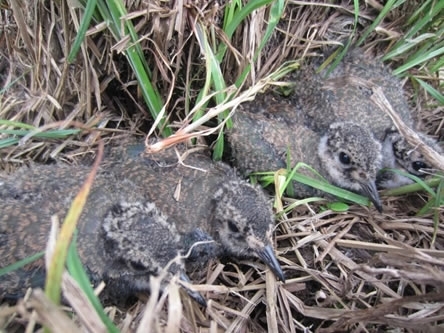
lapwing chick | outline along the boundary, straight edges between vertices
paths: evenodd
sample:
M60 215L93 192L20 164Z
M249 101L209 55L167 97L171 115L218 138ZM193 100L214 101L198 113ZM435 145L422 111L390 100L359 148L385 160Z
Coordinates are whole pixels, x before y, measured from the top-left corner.
M188 280L184 270L184 262L180 256L182 248L180 235L175 227L176 223L160 213L154 204L147 201L144 195L135 191L137 187L128 180L120 181L111 173L100 171L96 178L78 224L77 248L81 260L93 284L104 281L106 285L103 297L113 300L121 300L140 292L150 292L150 275L159 275L165 270L164 286L170 281L173 275L177 275L184 280ZM51 218L54 214L63 219L73 198L79 189L88 173L88 168L60 166L37 167L19 171L16 176L7 177L0 186L0 209L1 213L0 236L0 266L4 267L44 250L47 243L51 222ZM45 276L44 264L42 259L0 277L0 294L3 298L13 300L22 296L28 287L43 287ZM205 305L205 299L198 293L187 289L188 294L201 304Z
M242 172L246 174L253 172L274 171L281 168L285 168L289 159L292 169L297 163L302 162L312 167L330 182L339 187L367 196L375 205L377 209L381 211L381 205L375 183L377 172L381 167L381 145L368 130L352 122L337 122L332 124L321 134L304 125L304 118L292 104L287 101L262 96L259 103L261 107L255 108L256 103L243 106L233 117L233 127L228 133L228 139L232 152L233 163ZM294 192L296 196L301 197L319 195L318 191L293 181ZM291 120L288 115L294 115ZM261 102L270 103L265 105ZM307 174L313 176L312 172Z
M125 162L115 164L115 173L139 186L138 191L143 189L150 201L154 202L161 212L175 220L180 219L176 229L183 235L187 248L197 241L211 241L212 244L198 246L193 253L200 253L198 260L202 262L211 257L226 256L236 258L260 258L280 280L285 281L283 272L273 252L272 239L274 224L271 202L260 187L251 184L241 179L232 168L223 163L212 161L208 153L200 151L186 151L182 145L156 154L143 154L137 157L128 156ZM180 154L184 159L180 164L178 160ZM191 255L190 262L197 256Z

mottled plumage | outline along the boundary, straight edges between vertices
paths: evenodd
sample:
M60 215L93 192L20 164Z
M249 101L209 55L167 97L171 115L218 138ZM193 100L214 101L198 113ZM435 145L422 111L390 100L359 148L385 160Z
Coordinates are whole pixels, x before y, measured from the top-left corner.
M146 200L143 192L133 191L137 187L131 181L123 179L108 171L100 170L94 182L85 207L79 221L77 242L79 255L93 283L104 280L107 285L105 292L110 298L124 298L138 292L149 291L149 275L157 275L172 261L178 258L181 249L180 236L175 227L175 223L160 213L154 205ZM20 169L15 175L4 178L0 185L0 244L0 267L4 267L45 249L49 233L51 216L56 214L62 222L69 206L91 169L80 166L51 165ZM42 259L19 269L0 277L0 294L6 298L15 298L21 296L28 287L43 286L45 273ZM179 259L168 266L168 275L179 274L185 279L183 260ZM188 291L199 303L205 303L204 299L197 293Z
M256 96L255 100L241 105L233 116L234 128L228 131L228 140L232 148L234 164L244 173L275 170L286 166L286 149L290 148L291 168L298 162L310 164L331 182L343 188L367 195L380 207L375 184L376 174L383 167L394 167L418 175L417 168L428 165L423 156L414 151L400 135L385 134L392 131L393 123L388 115L370 99L373 87L380 87L392 106L408 126L414 128L415 123L410 109L402 90L402 85L382 63L364 55L360 50L354 50L348 54L326 78L326 69L318 75L316 65L308 65L285 79L294 85L291 92L287 98L272 91ZM392 187L411 182L408 178L391 173L378 176L377 187ZM295 195L302 197L318 193L300 184L295 184ZM339 157L342 152L353 157L350 165L344 165ZM421 135L425 142L441 151L437 144L425 135ZM337 146L329 145L330 151L325 148L324 142L334 142L327 137L336 138Z
M411 146L397 130L387 131L385 139L383 141L384 168L397 169L419 177L425 177L428 173L433 172L431 165L429 163L416 147ZM395 188L404 185L411 184L413 181L409 178L389 170L383 170L378 175L377 182L378 188ZM442 149L435 140L419 132L417 134L422 141L437 152L442 154Z
M129 147L127 156L120 155L121 160L113 166L122 178L130 180L145 192L147 196L164 214L177 221L177 229L183 235L184 243L189 247L196 241L214 240L213 244L197 247L189 261L197 260L203 262L213 256L223 256L243 258L254 257L262 259L280 279L284 280L282 270L273 253L272 238L274 219L270 202L260 187L252 185L242 179L226 164L213 162L207 152L199 151L186 151L181 145L155 154L143 154L137 157ZM183 162L178 163L180 155Z
M344 58L326 78L327 69L318 74L314 65L304 67L300 72L296 72L292 79L295 86L290 98L294 104L303 109L303 113L310 127L316 131L321 132L329 127L331 123L339 121L351 121L370 130L380 142L384 139L386 131L393 127L392 119L370 99L373 87L380 87L393 108L408 126L412 127L414 122L412 114L403 92L401 82L391 74L389 70L383 63L363 54L362 50L357 49L348 53Z
M395 77L381 61L363 54L363 50L357 49L348 53L332 72L327 75L327 70L322 71L318 75L313 67L308 66L293 77L295 85L294 93L289 97L298 108L302 108L306 123L311 128L319 132L325 131L331 123L344 120L353 122L370 130L373 134L384 146L382 167L396 167L403 171L417 175L425 175L417 172L417 166L425 167L427 163L421 154L405 154L404 151L415 151L399 133L393 130L394 125L390 117L371 100L372 90L376 87L380 88L391 105L407 126L414 130L418 131L416 120L404 94L401 81ZM384 173L384 181L378 181L378 187L394 187L413 182L409 178L391 173ZM431 147L441 152L436 141L418 132L422 139ZM392 133L387 137L386 132ZM394 146L389 148L390 143Z
M254 102L242 105L233 118L233 127L228 133L228 140L231 146L233 161L236 167L242 172L247 174L254 171L271 171L286 167L287 151L290 155L290 167L294 167L299 161L311 166L332 183L343 188L366 195L374 202L377 208L381 208L375 184L376 175L381 163L381 145L368 130L350 122L339 122L331 124L323 133L319 133L304 125L304 117L288 100L275 98L272 94L258 95ZM303 197L320 194L313 189L298 183L294 182L294 191L296 196Z

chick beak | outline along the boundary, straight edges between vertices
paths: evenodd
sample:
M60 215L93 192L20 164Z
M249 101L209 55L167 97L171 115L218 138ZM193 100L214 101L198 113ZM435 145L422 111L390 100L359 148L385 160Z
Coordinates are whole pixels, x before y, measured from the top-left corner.
M373 181L367 181L369 182L365 182L361 183L362 193L369 198L376 208L381 214L382 210L382 206L376 186L376 183Z
M275 276L279 278L282 282L285 282L285 277L281 267L275 256L274 251L271 245L268 245L264 247L264 248L256 250L256 252L259 258L271 269Z
M188 293L188 295L200 305L206 308L207 307L207 303L204 297L198 292L190 289L181 284L182 288ZM190 280L187 275L183 272L181 272L179 278L180 280L185 282L187 283L191 283Z

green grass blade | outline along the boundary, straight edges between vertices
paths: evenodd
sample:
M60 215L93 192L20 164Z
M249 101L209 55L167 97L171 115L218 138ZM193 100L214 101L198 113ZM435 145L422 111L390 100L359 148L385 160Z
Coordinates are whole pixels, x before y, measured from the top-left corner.
M257 60L259 54L269 40L273 33L279 21L283 14L285 7L285 1L281 0L277 0L271 5L267 28L259 46L255 53L253 57L253 63ZM237 87L241 87L245 81L247 76L251 70L251 64L248 64L236 80L235 84Z
M231 40L232 37L237 28L243 21L243 20L255 10L263 6L265 6L273 2L275 0L251 0L243 7L233 15L231 15L231 22L224 22L225 29L224 30L228 40ZM225 44L221 44L216 54L216 58L220 63L224 57L227 47Z
M16 127L25 129L32 130L36 129L37 128L33 126L25 123L13 121L8 120L4 119L0 119L0 125L3 125Z
M420 35L416 38L412 39L410 39L406 42L398 47L398 48L394 49L386 54L383 58L383 60L388 60L400 55L404 54L411 49L424 42L430 39L432 39L432 43L435 36L435 34L428 33Z
M399 171L403 175L410 178L415 181L415 183L406 185L396 188L383 190L381 193L384 196L397 196L404 195L409 193L413 193L426 190L424 191L428 192L431 196L435 197L436 195L432 188L438 186L442 179L443 178L439 176L429 179L425 180L425 181L413 175L407 173L401 172L398 170L393 169L392 171L395 172Z
M395 169L392 169L392 172L394 172L403 176L409 178L415 182L417 184L421 186L421 190L423 190L427 192L432 196L434 197L436 196L436 192L422 179L412 174Z
M0 149L6 148L12 146L16 144L20 141L18 138L7 138L5 139L1 139L0 142Z
M227 30L227 26L233 21L234 16L238 10L242 9L242 1L240 0L233 0L226 4L224 12L223 29L225 31Z
M307 204L313 202L320 202L325 201L325 198L317 197L308 197L310 198L300 199L302 200L297 200L293 202L289 205L280 213L276 216L278 217L282 216L284 213L288 213L290 212L295 208L301 205Z
M85 9L84 15L79 27L78 31L71 50L69 54L67 59L68 63L72 63L76 57L82 43L85 37L86 32L91 22L92 16L96 9L97 0L88 0Z
M437 90L433 87L424 81L416 77L413 77L426 91L442 105L444 105L444 96L441 92Z
M437 19L433 18L441 16L441 22L442 20L442 14L441 12L444 7L444 1L428 1L426 5L415 13L412 17L407 23L407 25L412 27L404 36L403 40L407 40L411 38L418 32L422 29L429 30L428 27L431 23L437 22ZM402 43L402 40L399 42Z
M28 257L14 263L8 266L0 268L0 276L2 276L16 270L25 266L43 257L45 252L43 251L40 252Z
M132 45L125 50L125 53L138 81L143 96L146 104L147 104L153 118L156 119L161 116L158 127L161 131L163 136L166 137L172 135L172 130L167 125L167 121L165 115L161 115L163 108L163 102L157 89L151 82L151 72L144 58L140 45L137 41L138 39L137 34L133 25L130 21L121 21L121 17L127 14L124 3L120 0L106 1L112 17L115 29L118 31L119 39L121 39L128 34L131 38Z
M120 0L112 0L108 1L102 0L97 0L96 9L91 16L98 22L105 21L116 41L120 41L128 36L130 37L130 44L125 51L128 61L135 74L145 102L150 112L153 119L158 119L158 128L161 132L162 136L166 137L171 135L172 131L168 126L167 117L161 112L164 112L163 103L162 99L157 89L151 81L151 72L145 60L142 50L138 41L138 37L134 27L131 21L122 19L127 13L124 3ZM83 1L84 6L87 10L90 1Z
M83 267L79 256L77 251L76 244L76 236L75 234L73 240L68 251L67 259L66 261L68 270L70 274L77 282L91 303L104 324L107 328L107 331L113 333L119 333L118 329L113 323L110 318L106 315L98 297L95 294L88 277Z
M370 205L370 200L367 198L358 194L354 193L325 182L297 173L295 173L292 178L292 179L301 183L312 187L333 195L344 200L350 201L361 205L368 206Z
M394 4L399 0L389 0L385 5L371 25L369 26L358 41L356 46L360 46L367 38L370 34L380 23L390 11L394 6Z
M422 4L410 17L407 22L407 26L413 26L417 20L418 21L424 14L424 12L428 11L428 6L435 0L427 0L422 3Z
M208 87L207 83L210 82L216 93L214 97L218 105L223 103L226 98L226 84L220 67L220 63L214 54L208 41L206 30L200 22L195 23L196 33L196 37L202 51L205 56L206 64L207 78L205 92L207 92ZM222 157L224 149L224 138L223 131L220 131L219 135L216 141L213 152L213 159L220 160ZM218 122L220 123L225 120L229 113L229 109L218 115ZM230 127L232 126L231 119L225 124Z
M50 130L42 131L38 128L35 128L34 126L20 122L11 121L3 119L0 119L0 125L20 128L18 129L0 129L0 134L10 135L15 137L7 137L0 140L0 149L8 147L16 144L20 142L20 139L17 137L22 137L29 136L29 138L34 137L46 139L63 139L69 136L77 134L82 131L79 129L72 129Z
M338 49L337 51L339 52L338 56L335 56L334 60L331 65L326 72L325 76L328 77L329 75L337 66L342 60L348 51L352 44L352 41L355 34L359 17L359 1L357 0L353 0L354 6L354 18L353 29L348 40L346 44L342 49ZM319 68L318 71L320 70Z
M225 89L226 91L226 84L222 72L220 68L220 64L218 60L215 56L208 41L206 31L200 22L196 22L196 36L200 46L204 53L206 61L206 66L207 70L211 73L211 81L214 88L216 92L215 98L217 103L222 104L226 97Z
M287 174L290 174L290 179L292 171L291 168L291 152L290 147L287 147L286 156L286 160ZM292 186L287 186L289 185L288 180L284 183L284 188L283 190L287 189L287 192L290 197L295 197L295 194ZM280 198L281 197L283 193L281 190L279 193Z
M81 131L82 130L76 129L53 130L50 130L42 132L38 132L38 130L33 131L23 130L4 130L0 129L0 134L4 134L22 136L36 137L41 138L56 139L65 138L68 136L80 133Z
M442 16L442 10L444 7L444 1L432 1L428 0L421 5L416 12L412 14L406 25L410 28L404 35L383 58L384 61L403 54L408 50L422 43L426 40L431 39L431 41L414 56L409 57L418 61L418 58L439 48L437 45L442 39L442 29L439 24L443 21L438 18ZM398 73L405 71L405 68Z
M272 2L269 1L252 1L242 8L239 4L230 6L228 9L229 13L225 16L226 20L224 22L225 32L230 40L235 30L242 21L254 10ZM271 8L269 22L264 36L258 48L255 53L252 61L256 60L259 54L272 34L282 14L285 7L285 2L282 0L274 1ZM217 140L214 148L213 157L216 161L222 158L224 144L223 133L221 132ZM212 63L217 64L217 69L220 70L220 63L222 60L226 50L227 46L223 43L215 57L211 51ZM243 84L248 74L251 70L251 65L248 64L236 81L235 85L239 87ZM219 80L217 74L212 76L216 91L220 91L216 84L218 82L224 83L224 90L225 88L225 83L221 73L221 77ZM230 110L228 110L219 117L219 122L223 121L227 116ZM229 119L226 124L226 128L231 128L233 123ZM241 8L237 13L235 13L235 8ZM216 99L218 104L222 102L217 99L217 94Z
M288 186L291 186L291 181L296 181L302 184L315 188L319 190L333 195L344 200L350 201L361 205L368 206L370 205L370 200L366 197L335 186L323 180L310 177L299 172L297 170L302 167L307 167L313 171L313 169L309 167L304 164L299 164L289 173L285 169L287 180ZM261 183L270 184L274 183L274 172L257 172L251 174L254 176L258 176Z
M431 73L438 73L443 67L444 69L444 57L440 57L442 58L434 59L436 60L432 63L430 65L429 69Z
M414 57L407 62L403 65L394 70L393 73L395 75L399 75L408 70L416 66L432 59L436 57L438 57L444 54L444 47L440 47L439 49L424 53L420 56L416 57Z
M432 244L434 244L437 236L440 223L440 209L439 209L443 204L444 202L443 197L444 199L444 179L441 179L441 181L438 186L437 191L437 195L434 199L434 207L437 209L434 209L434 214L433 218L434 224L434 231L432 240Z
M85 204L100 162L103 156L103 141L99 145L98 153L91 171L72 203L69 209L59 233L54 248L51 260L48 266L45 284L45 293L49 299L53 301L56 304L60 304L61 294L61 286L62 276L69 246L82 211Z

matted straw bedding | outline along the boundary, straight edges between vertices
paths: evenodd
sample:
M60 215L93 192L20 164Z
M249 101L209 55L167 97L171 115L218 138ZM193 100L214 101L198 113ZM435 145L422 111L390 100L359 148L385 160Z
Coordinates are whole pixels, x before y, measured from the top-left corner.
M276 252L287 277L286 284L280 282L257 261L213 262L206 271L190 273L194 287L208 299L208 309L202 309L179 290L176 284L170 284L168 292L156 297L158 281L153 279L153 296L141 295L139 299L125 306L110 306L105 309L122 332L385 332L439 332L444 329L444 236L442 207L435 208L420 216L416 215L429 199L423 192L397 197L383 196L384 211L381 215L375 209L353 205L345 212L332 212L325 202L298 206L288 213L277 212ZM0 80L3 89L0 101L0 118L30 124L42 130L80 128L81 132L63 139L25 137L17 144L0 150L0 167L7 172L31 161L61 160L71 162L93 155L100 137L112 145L128 135L145 135L150 129L153 121L140 95L134 75L123 53L128 41L116 41L102 24L91 27L75 62L69 65L65 62L82 11L71 2L23 1L1 1ZM205 59L196 41L194 25L199 19L219 41L224 39L221 30L223 2L196 2L126 1L126 8L133 19L145 56L152 71L152 79L166 104L166 111L175 128L181 127L205 81ZM332 4L289 1L273 36L252 66L252 70L242 90L255 85L262 78L273 72L285 61L313 57L329 47L342 43L352 33L354 18L353 3ZM58 308L50 304L41 293L35 292L13 306L0 306L0 328L9 331L34 331L36 323L48 325L55 332L78 332L82 326L93 332L104 332L104 327L89 308L68 318L72 308ZM227 85L233 84L236 77L250 62L263 36L270 8L266 6L250 15L235 32L221 67ZM402 35L405 22L416 8L410 1L393 10L363 44L363 49L372 54L382 54ZM422 90L413 91L405 79L407 94L415 98L415 110L427 133L433 135L440 134L444 111ZM372 23L382 6L373 0L360 7L357 35ZM80 292L64 294L70 304L80 301L79 309L88 306ZM283 206L292 203L294 199L284 199ZM401 54L392 67L403 62ZM92 131L96 126L102 131Z

